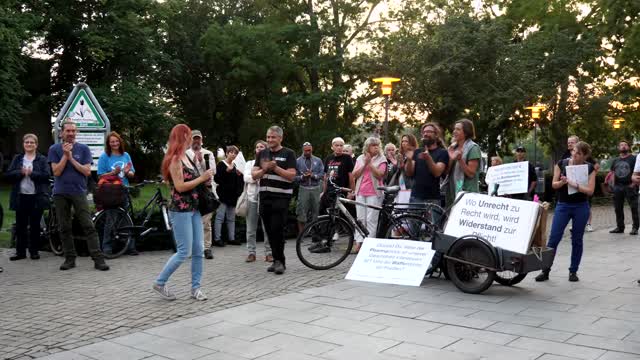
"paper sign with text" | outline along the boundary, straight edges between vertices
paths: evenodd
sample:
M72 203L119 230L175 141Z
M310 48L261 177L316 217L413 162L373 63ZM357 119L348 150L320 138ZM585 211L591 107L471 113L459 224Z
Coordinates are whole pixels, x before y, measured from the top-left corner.
M420 286L435 253L431 248L431 243L418 241L388 239L366 238L355 260L346 276L346 279L380 283L416 286Z
M527 193L529 185L528 179L529 163L527 160L522 162L518 162L495 166L491 166L488 170L485 179L488 185L489 193L493 192L494 186L496 184L500 184L498 191L498 195Z
M493 246L523 254L528 252L537 220L540 205L534 202L500 197L492 197L487 195L474 193L463 193L460 200L452 209L444 233L451 236L458 237L470 235L477 235L490 242Z

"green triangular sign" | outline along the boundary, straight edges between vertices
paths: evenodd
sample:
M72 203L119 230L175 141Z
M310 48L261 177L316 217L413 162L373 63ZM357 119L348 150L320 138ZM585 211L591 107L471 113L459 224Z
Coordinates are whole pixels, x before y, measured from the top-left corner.
M76 123L78 127L85 127L105 128L105 122L96 109L96 107L91 100L84 89L80 89L72 103L64 119L71 119Z

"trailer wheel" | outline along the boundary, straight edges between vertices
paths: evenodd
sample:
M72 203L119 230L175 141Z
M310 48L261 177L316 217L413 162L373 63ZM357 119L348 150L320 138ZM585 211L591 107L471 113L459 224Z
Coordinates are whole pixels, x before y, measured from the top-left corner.
M509 271L496 272L495 282L496 282L504 286L513 286L519 283L526 277L527 273L517 273Z
M481 293L490 287L496 276L496 272L490 269L495 268L496 260L493 252L489 246L479 239L474 237L465 237L456 241L451 248L448 254L447 265L446 265L449 276L458 289L466 293L477 294Z

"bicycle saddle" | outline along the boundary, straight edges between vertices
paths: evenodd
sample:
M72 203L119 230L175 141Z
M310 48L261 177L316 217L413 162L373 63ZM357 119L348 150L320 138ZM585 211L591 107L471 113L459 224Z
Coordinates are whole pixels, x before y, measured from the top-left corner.
M383 191L386 194L395 194L399 192L400 191L400 187L398 186L390 186L386 187L382 186L383 187L377 187L377 190Z

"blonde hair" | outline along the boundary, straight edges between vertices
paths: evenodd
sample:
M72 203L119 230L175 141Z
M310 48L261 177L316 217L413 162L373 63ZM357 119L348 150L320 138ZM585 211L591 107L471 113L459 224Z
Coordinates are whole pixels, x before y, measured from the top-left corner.
M501 157L499 156L495 156L491 157L491 159L492 164L494 160L499 164L496 165L502 165L503 163L503 161Z
M31 133L28 133L23 136L23 142L30 138L34 140L37 146L38 144L38 138L35 134Z
M367 153L369 151L369 147L372 145L381 145L381 142L379 138L375 137L370 137L365 140L363 147L363 155ZM379 148L379 155L383 155L383 151L382 148Z

